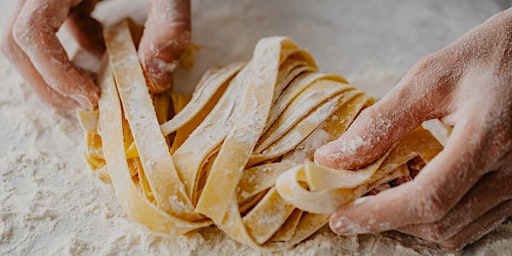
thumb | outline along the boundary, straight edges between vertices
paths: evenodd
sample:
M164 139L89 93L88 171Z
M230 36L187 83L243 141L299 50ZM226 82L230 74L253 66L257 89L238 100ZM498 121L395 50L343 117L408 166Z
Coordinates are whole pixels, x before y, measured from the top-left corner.
M432 62L424 62L419 63L381 100L374 105L362 111L346 132L338 139L319 148L315 153L315 160L318 164L338 169L355 169L371 162L385 153L396 141L420 125L423 121L442 116L444 111L442 102L447 99L445 86L438 82L444 80L429 72Z
M139 57L149 79L149 89L153 92L161 92L169 88L171 84L171 73L175 69L182 54L188 46L190 42L191 36L190 0L151 0L150 7L146 27L139 46Z

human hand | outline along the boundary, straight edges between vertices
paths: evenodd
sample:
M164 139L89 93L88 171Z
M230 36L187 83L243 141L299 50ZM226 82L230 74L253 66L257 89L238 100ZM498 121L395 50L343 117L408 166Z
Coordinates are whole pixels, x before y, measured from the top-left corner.
M320 164L335 168L354 169L375 160L399 139L426 120L438 118L447 125L454 128L444 150L428 163L413 181L384 191L374 196L368 196L342 208L331 216L330 229L339 234L375 233L394 229L437 243L447 250L457 250L487 234L512 214L512 25L512 8L491 18L442 50L428 56L416 63L391 92L373 106L363 111L346 132L337 140L323 146L316 151L315 160Z
M41 97L57 107L69 109L80 107L87 109L94 109L98 99L99 91L92 79L82 72L70 62L64 49L56 35L57 31L65 24L80 45L85 49L99 57L103 54L104 48L101 30L101 24L90 16L98 0L18 0L11 16L7 21L7 25L2 37L1 47L4 54L18 70L20 74ZM150 4L149 14L144 33L139 46L139 57L144 68L149 81L149 89L153 92L160 92L170 88L171 73L174 69L182 53L189 44L191 35L190 14L190 0L152 0Z

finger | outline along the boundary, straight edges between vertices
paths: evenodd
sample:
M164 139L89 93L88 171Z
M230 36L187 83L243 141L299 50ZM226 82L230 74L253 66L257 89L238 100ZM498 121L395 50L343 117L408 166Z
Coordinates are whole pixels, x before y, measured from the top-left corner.
M93 11L96 4L100 0L86 0L70 9L70 14L66 23L66 26L77 41L83 48L100 58L104 54L105 48L101 23L95 19L91 17L91 12Z
M17 45L13 37L13 28L17 15L20 11L25 3L25 1L18 1L15 6L11 15L7 20L5 29L2 35L2 43L1 47L4 54L17 69L20 74L24 79L36 92L42 98L56 107L66 109L78 107L78 102L66 97L49 87L32 64L21 48Z
M99 90L91 79L82 73L70 62L64 49L55 34L68 15L69 8L77 1L66 1L64 6L62 1L54 0L43 1L37 0L27 0L17 18L13 27L13 33L15 41L28 57L36 69L48 85L58 92L80 103L81 106L87 109L92 109L96 106L98 98Z
M332 230L339 234L375 233L398 228L411 224L428 223L438 221L462 198L484 173L480 171L482 167L478 162L473 161L481 151L481 145L474 120L468 117L468 124L455 126L452 136L448 142L446 148L437 155L416 177L413 181L382 192L361 202L351 204L339 210L331 216L330 225ZM465 145L462 149L460 145Z
M463 247L476 241L495 229L502 223L510 216L512 216L512 201L510 200L497 206L486 213L460 231L458 234L445 241L441 242L440 245L446 250L452 251L456 251L462 249Z
M374 105L364 110L344 134L340 138L321 147L315 153L315 161L322 165L339 169L355 169L376 159L389 149L397 140L417 127L424 121L442 116L450 111L450 105L446 103L450 96L449 87L458 79L459 75L456 70L442 67L448 64L439 57L429 57L417 63L404 77L395 88L390 91L385 97Z
M169 88L171 84L171 72L175 69L182 54L190 43L191 35L190 4L190 0L152 0L150 3L150 9L143 36L139 48L139 57L149 79L149 89L153 92L161 92Z
M496 206L508 200L512 200L512 191L508 188L512 188L512 170L508 169L504 169L486 174L454 208L445 216L439 221L433 223L410 225L398 229L398 231L405 233L430 241L439 243L461 232L463 229Z

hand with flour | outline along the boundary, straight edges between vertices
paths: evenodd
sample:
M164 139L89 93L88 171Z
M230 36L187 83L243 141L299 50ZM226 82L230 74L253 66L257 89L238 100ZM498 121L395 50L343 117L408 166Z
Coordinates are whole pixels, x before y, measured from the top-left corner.
M104 49L101 24L90 15L99 0L18 0L4 31L1 43L2 51L18 70L21 75L41 97L59 108L71 108L80 107L93 110L97 103L99 91L91 78L86 75L71 63L64 49L56 35L56 33L64 24L82 47L99 57L103 54ZM159 92L170 88L171 73L176 66L181 55L188 45L191 37L190 0L151 0L149 12L139 50L139 57L142 64L150 81L150 91Z
M314 159L319 163L330 167L353 169L369 163L383 154L392 144L426 120L437 118L454 129L444 150L428 164L413 181L382 192L374 196L368 196L342 208L332 215L330 222L331 229L338 234L350 234L373 233L395 229L439 244L446 249L457 250L478 239L492 230L512 214L512 34L512 8L494 16L445 48L424 58L414 65L393 90L373 106L363 111L342 137L318 149Z

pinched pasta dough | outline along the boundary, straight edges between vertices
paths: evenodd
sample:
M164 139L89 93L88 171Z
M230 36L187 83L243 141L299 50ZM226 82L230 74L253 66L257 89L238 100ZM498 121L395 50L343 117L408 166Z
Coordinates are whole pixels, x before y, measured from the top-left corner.
M121 204L131 218L156 232L174 237L214 224L235 240L256 248L276 250L291 246L305 239L327 223L329 215L337 208L378 188L409 179L416 165L428 162L443 148L427 130L420 127L402 139L380 159L359 170L334 170L316 165L311 161L315 148L340 136L363 108L372 104L373 100L337 75L318 73L313 57L286 37L274 37L261 39L256 46L252 60L247 63L238 63L208 71L198 85L191 99L173 94L150 95L137 56L135 43L140 39L140 30L125 21L104 31L108 56L99 78L101 93L98 110L93 112L79 112L79 118L87 135L86 157L91 167L112 184Z

